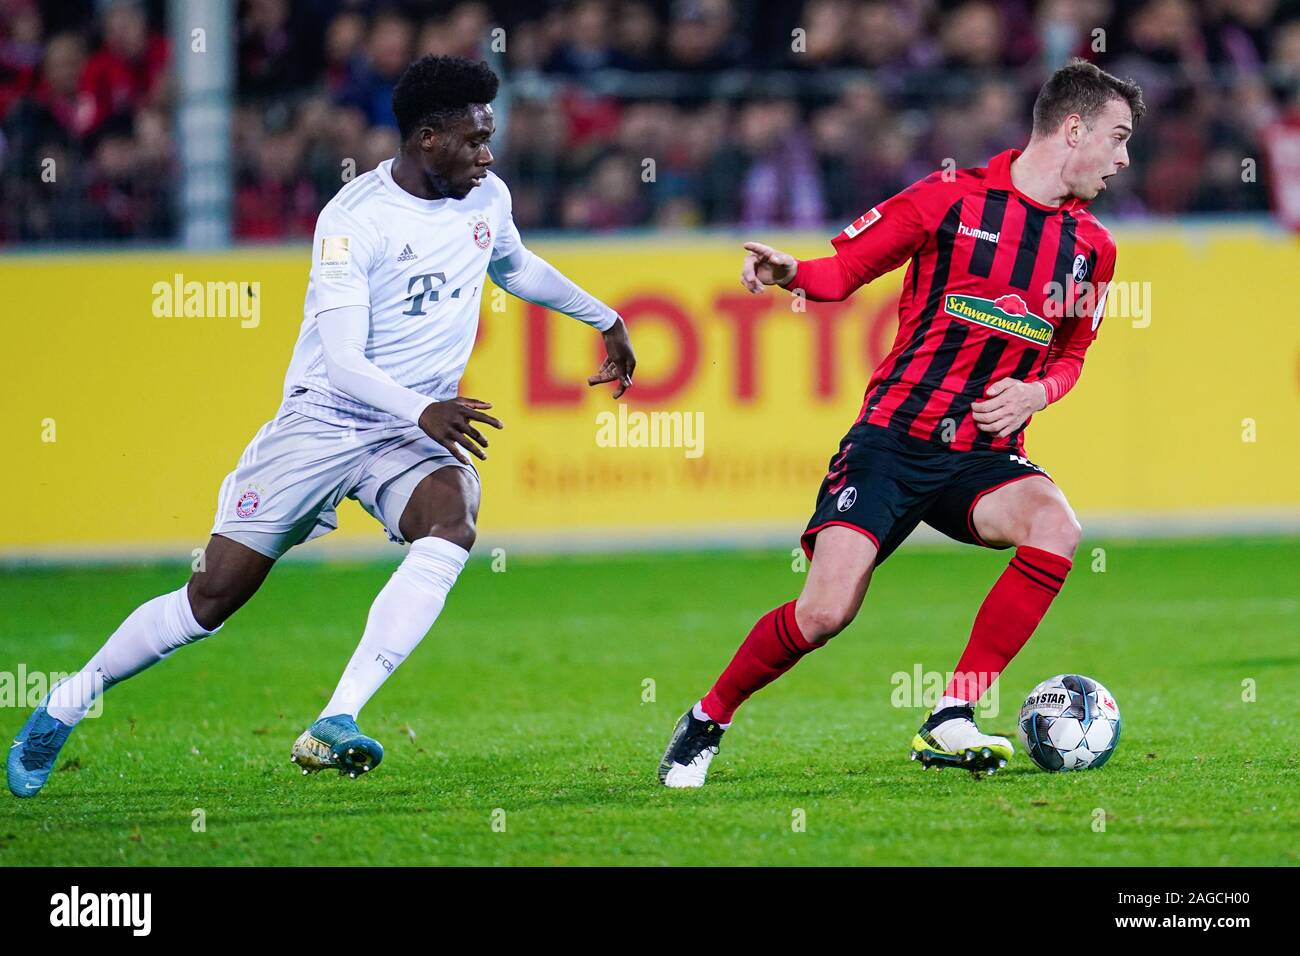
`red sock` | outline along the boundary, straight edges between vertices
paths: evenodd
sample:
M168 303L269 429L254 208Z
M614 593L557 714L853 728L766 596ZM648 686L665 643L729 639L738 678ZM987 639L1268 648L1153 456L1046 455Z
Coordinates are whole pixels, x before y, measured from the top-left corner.
M970 638L945 695L974 702L978 700L1028 640L1063 584L1073 564L1068 558L1030 546L1020 546L979 609Z
M729 723L738 707L750 696L791 668L804 655L816 647L805 640L795 620L795 601L791 601L768 613L759 619L713 687L701 702L702 709L714 720L720 723Z

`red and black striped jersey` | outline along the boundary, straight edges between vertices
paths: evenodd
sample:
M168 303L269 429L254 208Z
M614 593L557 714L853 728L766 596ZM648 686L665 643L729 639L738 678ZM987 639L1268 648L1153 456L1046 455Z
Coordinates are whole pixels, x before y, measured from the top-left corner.
M1053 208L1034 201L1014 188L1009 167L1020 151L1008 149L983 167L930 175L867 212L832 240L834 256L801 262L788 287L816 300L840 299L910 259L899 303L899 328L893 347L870 379L858 418L960 451L1003 448L1023 453L1024 424L1004 438L977 429L969 405L984 398L987 386L1003 378L1045 382L1049 403L1060 397L1076 380L1085 350L1096 336L1117 257L1112 236L1076 198Z

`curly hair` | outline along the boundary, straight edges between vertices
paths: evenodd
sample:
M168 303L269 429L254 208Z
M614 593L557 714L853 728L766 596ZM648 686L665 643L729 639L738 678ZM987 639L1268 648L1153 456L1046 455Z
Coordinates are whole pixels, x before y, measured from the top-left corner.
M471 104L492 102L498 92L499 79L485 61L476 62L463 57L426 55L413 63L405 70L395 86L392 98L393 111L398 124L400 137L404 141L421 126L428 126L442 130L450 122L462 116Z

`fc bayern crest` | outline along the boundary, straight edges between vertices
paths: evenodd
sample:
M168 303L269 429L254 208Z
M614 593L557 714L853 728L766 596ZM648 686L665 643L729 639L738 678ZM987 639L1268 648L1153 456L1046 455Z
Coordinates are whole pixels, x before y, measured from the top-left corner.
M856 501L857 493L855 487L848 487L840 493L837 503L837 508L839 512L844 512L850 509Z
M252 516L260 506L260 497L255 489L249 488L236 500L235 510L238 517L245 518Z
M484 220L480 220L473 226L473 237L474 241L478 247L485 249L489 247L491 243L491 234L489 224Z

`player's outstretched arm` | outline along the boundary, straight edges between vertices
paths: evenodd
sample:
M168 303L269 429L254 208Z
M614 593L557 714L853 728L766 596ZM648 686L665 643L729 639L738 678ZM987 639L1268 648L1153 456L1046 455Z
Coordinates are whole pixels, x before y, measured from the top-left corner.
M489 268L489 275L500 288L524 300L570 316L601 331L607 355L598 372L587 380L589 385L618 382L614 397L619 398L632 384L635 358L625 325L614 310L581 288L552 265L516 242L509 254L493 261Z
M742 265L741 280L743 286L753 294L763 294L766 285L777 285L802 294L812 301L842 301L863 284L838 254L829 257L801 261L788 254L755 241L743 244L748 253Z
M752 293L762 293L764 285L778 284L812 301L842 301L862 286L897 268L910 259L925 245L931 232L918 201L922 201L926 207L947 208L951 205L950 188L934 176L928 178L867 211L832 239L833 256L800 260L760 243L745 243L747 254L742 270L742 284Z

